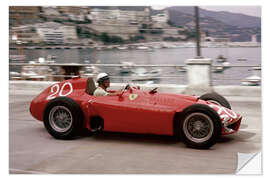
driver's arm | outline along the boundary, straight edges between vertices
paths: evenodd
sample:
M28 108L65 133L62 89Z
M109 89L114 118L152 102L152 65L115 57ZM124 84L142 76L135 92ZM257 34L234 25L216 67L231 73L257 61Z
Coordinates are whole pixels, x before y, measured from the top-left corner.
M128 84L122 89L121 89L118 91L111 90L107 91L107 96L115 96L121 94L121 92L125 90L130 88L130 85Z
M115 93L117 91L113 90L109 90L106 92L111 93Z
M108 92L107 96L115 96L119 94L119 92Z

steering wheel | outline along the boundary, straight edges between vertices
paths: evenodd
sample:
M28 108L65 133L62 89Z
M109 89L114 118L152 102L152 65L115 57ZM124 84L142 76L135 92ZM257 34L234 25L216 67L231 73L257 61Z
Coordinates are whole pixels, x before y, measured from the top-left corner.
M149 93L151 94L155 94L157 91L158 87L156 87L152 89Z
M120 96L118 97L122 97L126 89L127 90L131 88L131 87L128 83L121 91L118 95Z
M131 83L132 84L128 83L125 87L124 89L128 90L131 89L135 89L140 90L140 86L136 86L135 84Z
M128 83L123 90L127 90L131 88L130 84Z

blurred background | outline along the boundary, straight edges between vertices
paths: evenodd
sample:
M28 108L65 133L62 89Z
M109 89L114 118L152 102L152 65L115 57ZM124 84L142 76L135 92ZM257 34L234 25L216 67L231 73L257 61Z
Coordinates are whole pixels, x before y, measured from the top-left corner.
M87 76L96 76L100 71L109 73L113 82L126 82L131 81L149 84L187 84L187 69L185 63L187 59L196 57L196 34L194 12L194 7L187 6L154 7L148 6L9 6L9 80L29 80L56 81L65 79L75 75ZM251 12L244 6L223 7L219 6L211 7L204 6L199 8L201 56L213 59L211 74L213 85L242 85L259 86L261 82L261 26L260 7L252 7L258 10Z

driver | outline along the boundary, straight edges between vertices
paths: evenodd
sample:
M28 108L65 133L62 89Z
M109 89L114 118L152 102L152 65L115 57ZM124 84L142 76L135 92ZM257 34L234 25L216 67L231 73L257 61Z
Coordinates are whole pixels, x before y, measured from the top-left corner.
M108 93L107 88L110 87L110 79L107 73L99 73L97 76L97 80L98 86L96 90L95 90L93 95L96 96L113 96L117 95L117 92L109 92Z

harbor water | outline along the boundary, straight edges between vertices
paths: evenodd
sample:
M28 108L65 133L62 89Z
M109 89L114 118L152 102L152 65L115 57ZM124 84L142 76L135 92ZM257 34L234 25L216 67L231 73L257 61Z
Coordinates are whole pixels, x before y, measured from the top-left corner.
M124 61L132 62L136 64L159 65L165 64L184 65L186 60L195 57L196 49L194 48L163 48L161 49L146 50L132 49L126 49L122 50L118 49L105 50L87 49L27 49L23 50L25 57L24 63L36 60L41 57L45 58L49 56L55 57L55 62L60 63L101 64L118 64ZM212 59L214 65L222 65L215 59L220 55L226 58L230 65L261 65L261 47L244 47L233 48L227 47L225 48L202 48L201 51L203 57ZM224 71L217 73L212 72L213 85L241 85L241 80L254 74L251 67L233 67L224 69ZM162 72L160 78L149 83L178 84L187 84L186 72L179 71L175 68L171 67L158 67ZM100 67L100 70L109 73L112 77L112 82L130 82L129 74L121 74L119 68L115 67ZM18 50L9 50L10 55L14 55L18 54ZM16 71L19 69L10 65L10 71Z

